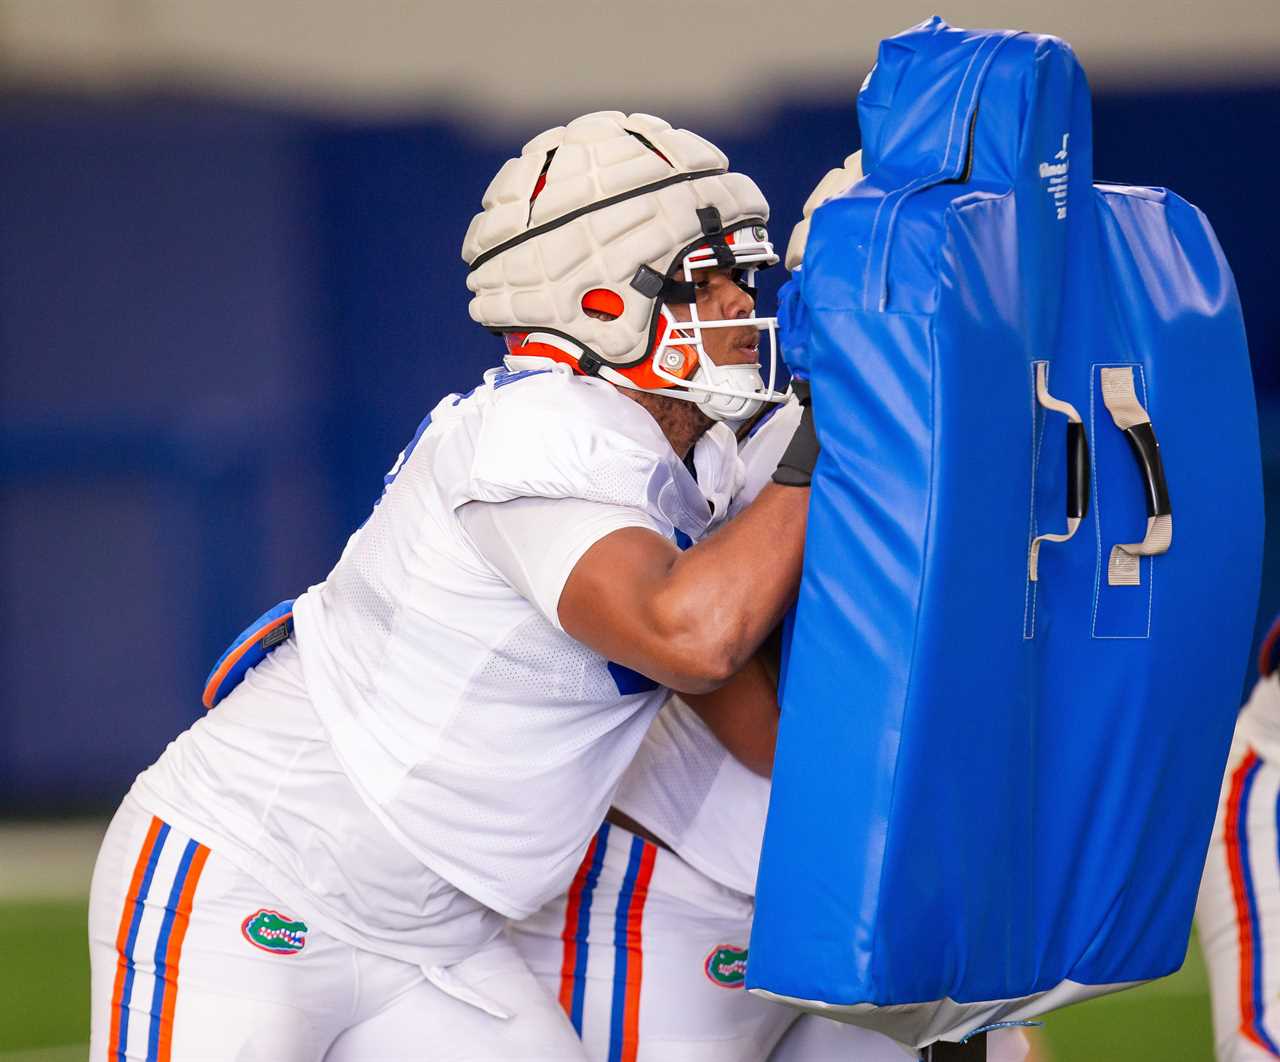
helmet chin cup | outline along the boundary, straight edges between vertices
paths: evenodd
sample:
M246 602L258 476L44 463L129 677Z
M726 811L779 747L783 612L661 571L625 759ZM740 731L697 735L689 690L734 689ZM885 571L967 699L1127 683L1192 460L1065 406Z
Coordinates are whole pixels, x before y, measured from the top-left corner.
M727 386L724 391L708 392L694 395L696 405L711 420L733 422L749 419L762 409L766 401L762 396L765 390L758 366L754 364L720 366L718 376ZM706 362L701 360L692 380L695 386L703 372L702 366ZM728 394L728 390L737 390L739 395Z

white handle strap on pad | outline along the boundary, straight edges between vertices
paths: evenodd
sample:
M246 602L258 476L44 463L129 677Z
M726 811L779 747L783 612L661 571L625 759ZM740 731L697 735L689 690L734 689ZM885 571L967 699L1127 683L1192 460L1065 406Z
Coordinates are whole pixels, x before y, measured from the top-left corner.
M1048 410L1065 415L1071 423L1082 424L1081 418L1074 406L1051 395L1047 389L1048 362L1037 362L1036 367L1036 398L1040 405ZM1029 555L1029 579L1033 582L1038 581L1038 554L1042 542L1064 543L1072 538L1080 526L1081 517L1068 517L1065 533L1039 535L1032 540Z

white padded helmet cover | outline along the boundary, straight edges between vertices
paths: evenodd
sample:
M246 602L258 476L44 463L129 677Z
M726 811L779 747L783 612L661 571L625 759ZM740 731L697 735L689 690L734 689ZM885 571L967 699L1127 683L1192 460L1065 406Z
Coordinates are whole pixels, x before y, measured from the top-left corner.
M579 210L582 214L495 253L469 274L470 314L479 323L498 330L549 330L569 335L613 365L629 365L645 355L656 302L631 287L630 282L642 265L666 275L676 255L703 235L696 209L715 206L727 231L750 219L768 220L768 205L757 185L745 175L727 172L727 158L707 140L652 116L611 111L591 113L533 138L493 179L463 241L462 257L469 265L506 242ZM600 287L614 292L624 301L619 319L607 321L588 316L580 305L584 294ZM675 178L674 182L628 198L626 193ZM532 195L545 166L547 181L535 199ZM621 195L621 201L592 210L593 204ZM680 180L681 175L699 173L706 176Z

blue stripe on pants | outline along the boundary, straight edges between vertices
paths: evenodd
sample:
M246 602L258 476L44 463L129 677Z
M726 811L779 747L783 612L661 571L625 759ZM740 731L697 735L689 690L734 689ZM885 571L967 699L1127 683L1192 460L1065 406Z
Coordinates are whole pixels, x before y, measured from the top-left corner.
M135 908L125 950L126 976L120 1004L121 1010L118 1062L125 1062L127 1049L129 1009L133 986L135 969L133 953L146 901L157 864L170 828L167 824L162 824L155 841L135 903Z
M589 946L590 913L594 891L601 873L609 836L610 825L606 822L597 834L596 851L585 881L579 909L576 933L578 944L575 961L573 994L570 1019L577 1034L582 1037L583 1014Z
M621 1062L624 1033L624 1024L628 963L628 917L645 842L640 836L632 837L628 864L615 913L614 932L615 955L608 1062Z
M174 919L193 856L198 846L194 840L189 840L185 848L170 891L163 921L154 952L155 966L155 980L151 1008L147 1062L157 1062L160 1033L160 1021L166 987L166 967L165 958Z

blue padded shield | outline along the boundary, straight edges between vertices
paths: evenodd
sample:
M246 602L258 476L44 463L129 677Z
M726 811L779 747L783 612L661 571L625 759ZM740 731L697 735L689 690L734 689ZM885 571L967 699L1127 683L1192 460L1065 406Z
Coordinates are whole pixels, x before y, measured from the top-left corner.
M1182 962L1245 667L1258 592L1262 535L1261 463L1247 349L1233 277L1204 215L1168 190L1092 184L1090 105L1085 77L1068 45L1049 36L954 29L936 18L885 42L859 101L866 180L815 212L803 267L784 293L784 350L811 382L822 453L814 476L805 565L783 691L783 712L750 951L747 987L923 1045L1173 972ZM1111 556L1172 519L1168 552ZM1042 542L1034 581L1028 559L1034 538L1067 531L1069 513L1080 519L1070 540ZM1049 396L1073 406L1080 423L1036 398L1041 362ZM1116 380L1130 389L1127 418Z
M289 637L293 629L292 611L294 599L288 599L264 613L240 633L218 660L207 677L201 701L207 710L212 709L242 681L248 670L262 662L268 654Z

